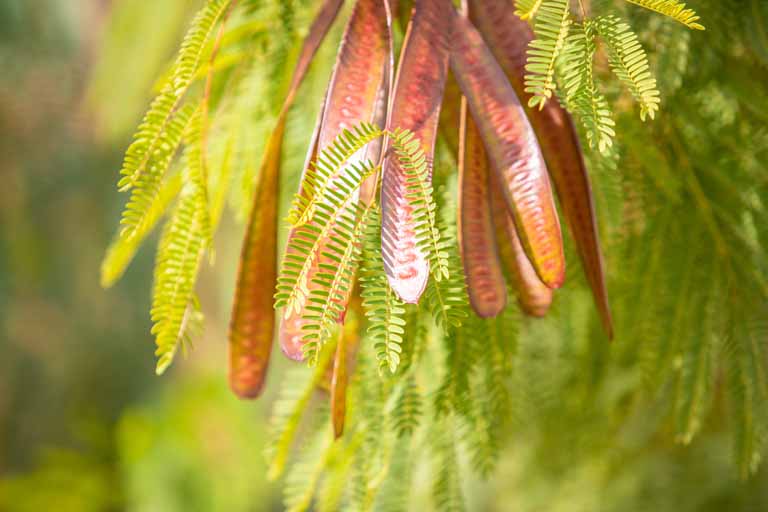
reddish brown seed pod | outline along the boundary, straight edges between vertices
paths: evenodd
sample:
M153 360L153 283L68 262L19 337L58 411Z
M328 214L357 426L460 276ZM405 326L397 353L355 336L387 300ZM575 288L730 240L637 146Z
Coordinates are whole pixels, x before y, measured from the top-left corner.
M287 113L312 59L336 17L343 0L327 0L321 7L304 43L296 65L290 86L275 128L268 141L258 175L258 182L244 242L242 247L229 334L229 381L232 391L242 398L257 398L263 390L273 343L275 320L272 297L277 277L277 234L280 160Z
M490 172L489 165L483 144L476 127L467 109L466 100L461 100L461 120L459 156L459 180L458 223L459 243L470 302L477 315L482 318L496 317L506 306L506 288L497 250L489 186L490 182Z
M394 86L387 127L390 131L397 128L411 130L419 141L429 163L429 171L431 177L431 165L446 74L450 45L452 7L449 0L416 0L404 40ZM429 266L424 254L418 249L412 214L413 208L406 197L406 178L393 151L388 150L384 161L381 200L382 212L382 250L385 270L392 288L404 302L416 303L424 290L429 276Z
M469 0L470 18L481 33L517 93L522 99L532 125L538 137L551 178L554 183L566 221L572 234L606 332L611 338L613 329L605 278L604 265L599 239L593 197L579 141L570 115L554 100L548 101L542 110L528 108L524 82L527 44L534 38L529 24L514 15L507 2L503 0Z
M313 139L307 165L316 158L317 153L330 146L343 130L352 128L362 122L374 122L383 123L391 80L392 56L390 17L387 4L381 0L357 0L341 43L334 71L329 84L325 105L316 129L316 135ZM303 318L305 304L299 304L298 308L289 308L281 322L279 337L281 349L285 355L294 360L304 359L303 347L304 325L308 323ZM299 285L310 291L317 285L313 280L323 262L327 259L324 255L329 239L321 239L310 255L309 269L300 279ZM381 150L381 142L368 145L349 160L340 173L349 165L367 160L378 161ZM360 192L369 201L375 190L375 183L368 180L361 187ZM301 239L302 230L294 227L289 234L289 244ZM357 190L347 206L351 209L358 200ZM348 294L340 300L345 305L349 298Z
M559 288L564 280L565 265L560 227L544 160L534 133L517 96L478 32L465 17L456 14L451 61L451 66L476 122L494 171L499 175L508 207L513 215L523 247L541 280L550 288Z
M521 310L528 315L538 317L544 317L552 303L554 292L541 281L527 257L520 241L513 219L507 209L497 178L491 174L490 181L491 198L493 209L493 219L499 256L504 264L508 277L517 297Z

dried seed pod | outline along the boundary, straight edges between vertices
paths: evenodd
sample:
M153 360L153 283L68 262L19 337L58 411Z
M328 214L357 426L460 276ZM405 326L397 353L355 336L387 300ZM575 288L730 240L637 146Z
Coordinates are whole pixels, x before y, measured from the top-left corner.
M532 125L538 137L548 169L558 195L564 216L574 239L606 333L612 338L612 321L604 275L603 257L600 248L594 205L590 184L578 138L570 115L555 101L548 101L542 110L528 108L524 82L527 44L534 38L529 24L514 15L507 2L503 0L469 0L470 18L479 30L525 106Z
M490 169L484 147L474 122L468 112L466 100L461 99L461 121L459 157L459 177L458 226L460 251L464 268L470 302L477 315L483 318L495 317L505 308L507 295L496 243L490 193Z
M392 56L390 16L387 3L382 0L358 0L354 8L338 53L335 68L329 84L326 101L313 140L307 165L316 159L317 152L326 149L345 130L364 122L377 122L383 124L391 80ZM303 319L306 303L296 308L289 309L281 323L279 335L280 345L284 354L293 360L303 360L303 327L308 323ZM329 239L319 241L318 247L308 257L314 258L309 269L298 284L310 291L317 285L314 280L320 269L320 265L328 259L324 255ZM368 160L378 161L380 157L381 142L367 145L351 158L340 170L339 175L331 179L329 189L334 190L333 180L338 178L350 166ZM353 212L360 192L369 200L375 190L375 183L368 179L348 202L347 210ZM289 234L289 243L301 238L302 229L294 228ZM348 294L339 301L345 306L349 298Z
M561 286L564 279L565 265L560 227L545 164L534 133L517 96L478 32L465 17L456 14L451 63L452 69L476 122L493 168L499 177L508 206L514 218L524 249L540 278L548 287L555 288Z
M343 0L327 0L322 6L305 40L283 105L275 129L268 140L258 176L258 182L241 255L229 335L229 380L231 389L241 398L254 398L259 396L263 389L272 348L275 322L272 292L276 284L277 246L277 219L279 188L280 157L287 113L312 59L338 13Z
M447 71L450 43L452 7L449 0L416 0L403 44L386 128L393 130L397 128L413 131L429 161L429 171L431 177L431 160L434 150L440 108ZM406 197L406 177L394 152L388 150L384 162L381 200L382 210L382 250L385 269L391 286L402 300L409 303L416 303L424 290L429 276L429 266L424 254L417 248L412 207Z
M499 255L505 266L508 278L515 291L520 306L523 312L530 316L541 317L545 316L552 303L554 292L542 282L536 273L526 255L519 238L513 219L509 213L497 179L494 175L490 175L490 186L493 209L493 218Z

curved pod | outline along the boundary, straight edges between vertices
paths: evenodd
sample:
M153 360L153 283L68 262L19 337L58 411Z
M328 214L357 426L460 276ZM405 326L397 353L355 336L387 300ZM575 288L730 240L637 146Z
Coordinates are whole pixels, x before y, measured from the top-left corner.
M357 0L341 43L334 71L327 90L325 104L316 127L305 170L321 151L330 146L343 130L351 128L363 122L383 123L391 80L392 57L390 15L385 0ZM304 359L303 342L304 326L308 323L304 319L304 305L298 308L287 311L281 322L279 337L281 349L286 356L295 360ZM324 254L329 240L321 240L319 246L308 257L313 259L308 272L299 284L310 291L315 287L314 278L320 270L320 266L327 258ZM369 159L375 161L380 158L381 144L372 143L363 148L341 168L340 174L350 165ZM365 199L369 199L375 186L369 179L360 189ZM301 237L302 227L290 230L288 241L289 245ZM358 199L360 191L355 191L348 207L351 211ZM348 294L340 300L345 304L349 299ZM333 189L332 181L328 188Z
M451 66L476 121L494 170L500 179L507 204L514 218L524 249L541 280L552 289L560 287L564 279L565 265L560 227L544 160L534 133L517 96L478 32L465 17L455 15L454 45L451 54Z
M467 284L470 302L477 315L483 318L496 317L506 306L506 288L498 254L491 206L489 165L483 144L473 120L467 111L466 100L461 100L461 122L459 156L459 182L458 221L459 243Z
M570 115L557 101L548 101L542 110L528 108L524 82L527 44L534 38L530 25L513 14L505 0L469 0L469 10L470 18L480 32L517 93L521 97L529 118L538 138L552 180L555 186L565 218L575 242L605 330L610 339L613 332L612 321L606 285L603 259L599 241L594 202L587 172L577 134Z
M231 389L241 398L255 398L261 394L265 381L273 343L275 320L272 292L275 288L277 277L277 226L280 160L287 113L305 76L311 61L337 15L344 0L326 0L321 7L305 39L275 128L268 141L258 176L258 183L242 249L229 333L229 380Z
M552 303L554 293L552 289L546 286L539 278L527 257L520 241L514 222L508 211L496 176L490 175L491 200L493 207L493 221L495 229L499 256L503 262L522 311L529 316L542 317L546 315Z
M429 172L431 177L431 160L433 156L443 91L446 78L450 44L452 7L449 0L416 0L406 33L396 76L387 124L388 130L405 129L413 131L429 161ZM424 254L417 248L413 217L413 209L406 197L406 177L399 165L397 157L391 149L387 151L384 162L381 199L382 211L382 250L385 270L392 288L404 302L416 303L425 289L429 274L429 266Z

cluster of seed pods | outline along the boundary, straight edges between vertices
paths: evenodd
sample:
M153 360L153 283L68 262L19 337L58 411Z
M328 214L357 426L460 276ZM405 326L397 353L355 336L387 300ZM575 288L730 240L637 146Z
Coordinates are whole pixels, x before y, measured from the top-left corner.
M542 110L528 110L524 82L525 51L533 35L527 23L516 18L510 0L469 0L460 14L449 0L415 0L409 16L392 0L357 0L351 11L308 154L306 168L343 130L370 122L385 130L408 129L418 138L430 169L438 132L456 152L459 165L459 241L470 302L479 317L496 317L507 305L507 283L514 291L525 314L543 316L551 305L554 290L561 286L565 277L565 259L552 182L573 237L608 337L613 334L590 186L579 144L570 116L554 101L547 102ZM230 385L240 397L256 397L262 390L275 330L272 297L275 282L279 159L286 114L314 54L339 11L343 0L325 0L304 44L286 101L264 158L252 215L243 248L230 334ZM382 220L382 261L391 287L405 303L418 303L430 274L429 263L417 246L412 207L406 194L406 177L387 140L367 144L338 173L343 174L349 165L365 160L380 163L381 173L368 178L343 208L380 201ZM340 435L343 428L345 386L356 342L348 329L342 329L336 355L330 365L330 383L335 432ZM281 313L277 336L283 353L296 361L303 358L304 305L299 302ZM329 240L320 239L302 261L301 286L309 290L325 258L323 247ZM408 19L396 73L394 69L392 19ZM331 298L345 311L354 301L351 293ZM303 227L294 225L288 239L302 243Z

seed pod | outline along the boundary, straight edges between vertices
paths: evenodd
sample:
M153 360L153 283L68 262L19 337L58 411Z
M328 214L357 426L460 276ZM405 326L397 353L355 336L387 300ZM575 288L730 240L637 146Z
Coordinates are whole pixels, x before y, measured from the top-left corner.
M345 130L364 122L383 122L391 80L392 58L390 16L385 0L358 0L347 25L344 37L341 43L334 71L329 84L325 105L318 124L307 165L315 160L318 151L326 149ZM281 349L285 355L294 360L304 359L303 346L305 303L298 307L287 311L281 323L279 336ZM313 258L309 270L297 285L306 287L308 292L319 285L313 281L323 262L332 263L324 254L331 239L320 240L319 246L308 257ZM379 161L382 143L368 145L347 161L336 177L331 178L330 189L334 188L333 182L351 165L368 160ZM376 185L368 179L360 189L367 199L371 198ZM302 229L294 228L289 234L289 244L301 238ZM359 192L355 191L347 207L351 213L359 199ZM338 302L345 306L349 299L348 294Z
M477 315L483 318L496 317L506 306L506 289L497 250L492 213L490 190L490 171L486 153L474 122L467 110L466 100L461 100L461 121L459 158L459 178L458 225L460 250L464 268L470 302Z
M339 438L343 435L346 412L346 393L348 381L347 362L348 356L348 352L346 344L344 328L340 328L338 338L333 364L333 370L331 382L331 415L335 438Z
M514 290L521 308L523 312L530 316L541 317L545 316L552 303L554 292L541 281L533 268L524 251L515 227L514 220L509 213L497 179L494 175L490 175L490 187L493 210L493 218L499 255L507 272L507 276Z
M405 129L413 132L428 160L430 177L440 108L447 71L452 8L449 0L416 0L406 33L394 86L387 126L388 130ZM424 254L418 249L412 214L414 209L406 197L406 177L398 162L398 158L390 148L385 156L381 199L382 211L382 250L385 270L392 288L404 302L416 303L423 292L429 275L429 266Z
M455 15L454 45L451 54L451 66L476 122L493 168L500 179L507 204L514 218L524 249L541 280L551 288L559 288L564 280L565 265L560 227L545 164L533 131L518 98L478 32L464 16Z
M507 2L503 0L469 0L470 18L479 30L522 101L540 144L551 178L554 183L566 221L573 237L607 335L612 338L612 321L604 275L603 257L600 248L594 205L590 184L578 138L570 115L554 100L547 102L542 110L528 108L524 82L527 44L534 38L529 24L514 15Z
M275 322L272 293L276 283L277 247L277 224L280 160L287 113L312 59L334 20L344 0L327 0L322 6L305 40L285 99L276 126L267 143L265 153L260 168L254 201L242 249L229 334L229 378L231 390L242 398L256 398L262 393L271 354Z

